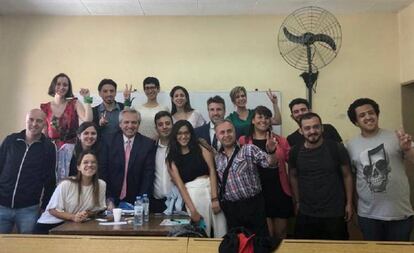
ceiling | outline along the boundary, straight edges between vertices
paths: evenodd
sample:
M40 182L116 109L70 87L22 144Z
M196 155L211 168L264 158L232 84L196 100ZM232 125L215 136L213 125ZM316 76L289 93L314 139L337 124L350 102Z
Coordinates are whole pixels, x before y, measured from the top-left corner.
M396 12L411 4L414 0L0 0L0 15L23 15L88 16L102 15L123 16L158 16L162 15L175 16L196 16L219 15L268 15L287 14L301 7L312 5L318 6L326 9L336 14L365 13L370 12Z

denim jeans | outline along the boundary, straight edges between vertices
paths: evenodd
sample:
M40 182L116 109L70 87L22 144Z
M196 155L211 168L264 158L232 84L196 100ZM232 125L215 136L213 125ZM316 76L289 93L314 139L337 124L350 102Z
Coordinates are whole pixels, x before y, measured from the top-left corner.
M28 234L32 233L35 225L39 216L39 205L32 206L23 208L13 208L5 207L0 205L0 233L11 233L14 225L16 225L18 232L24 234Z
M413 225L413 216L403 220L398 220L386 221L374 219L366 218L358 216L358 222L364 238L365 240L382 241L410 241L410 235Z

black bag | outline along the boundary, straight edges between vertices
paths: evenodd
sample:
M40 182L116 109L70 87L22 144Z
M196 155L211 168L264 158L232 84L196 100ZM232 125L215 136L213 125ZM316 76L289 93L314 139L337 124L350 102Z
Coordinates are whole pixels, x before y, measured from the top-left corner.
M182 225L174 227L173 228L169 233L168 236L171 237L185 237L202 238L206 238L207 236L205 230L194 224L185 224L187 225Z
M237 227L228 231L228 233L224 236L222 241L219 246L219 253L239 253L239 247L240 243L239 238L239 234L242 233L248 238L253 235L243 227Z
M281 242L281 239L275 239L271 237L256 236L244 227L237 227L232 229L224 236L222 241L219 246L219 253L239 253L252 252L252 248L253 248L253 253L269 253L274 251L278 247ZM244 246L240 250L240 243ZM249 244L253 244L253 247L249 246ZM240 236L240 234L244 234L244 236ZM239 240L245 240L242 242Z

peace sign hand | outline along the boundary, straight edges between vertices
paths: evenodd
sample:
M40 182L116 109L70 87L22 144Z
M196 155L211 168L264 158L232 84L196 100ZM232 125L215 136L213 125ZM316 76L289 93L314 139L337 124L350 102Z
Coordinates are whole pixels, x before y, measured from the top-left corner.
M273 93L269 87L268 91L266 91L266 93L268 97L272 103L273 104L277 104L278 102L278 100L276 94Z
M99 126L103 126L107 125L108 121L106 118L106 111L102 113L101 112L101 116L99 122Z
M123 92L123 95L125 100L130 99L132 91L132 85L125 84L125 88Z
M272 153L272 155L275 151L278 143L277 142L276 138L269 132L267 132L266 137L266 151L267 149L268 153Z
M402 128L397 131L396 130L397 137L398 137L401 150L405 151L403 152L409 151L412 147L412 136L406 133L405 132Z

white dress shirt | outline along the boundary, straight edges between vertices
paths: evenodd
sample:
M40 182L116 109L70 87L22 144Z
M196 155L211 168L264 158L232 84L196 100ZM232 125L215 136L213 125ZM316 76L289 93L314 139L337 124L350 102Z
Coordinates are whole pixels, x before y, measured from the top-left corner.
M155 168L154 191L154 198L158 199L162 199L166 197L170 192L173 185L173 183L169 174L166 162L167 150L167 146L162 144L158 141L157 146L155 161Z
M209 123L210 127L209 132L210 136L210 140L211 146L213 146L213 142L215 134L215 128L214 130L215 125L211 122ZM221 144L219 140L217 138L217 149L218 151L221 147Z
M124 146L124 150L126 150L126 145L128 144L128 140L130 140L130 141L131 151L132 149L133 145L135 137L135 136L131 138L129 138L124 135L123 136Z

